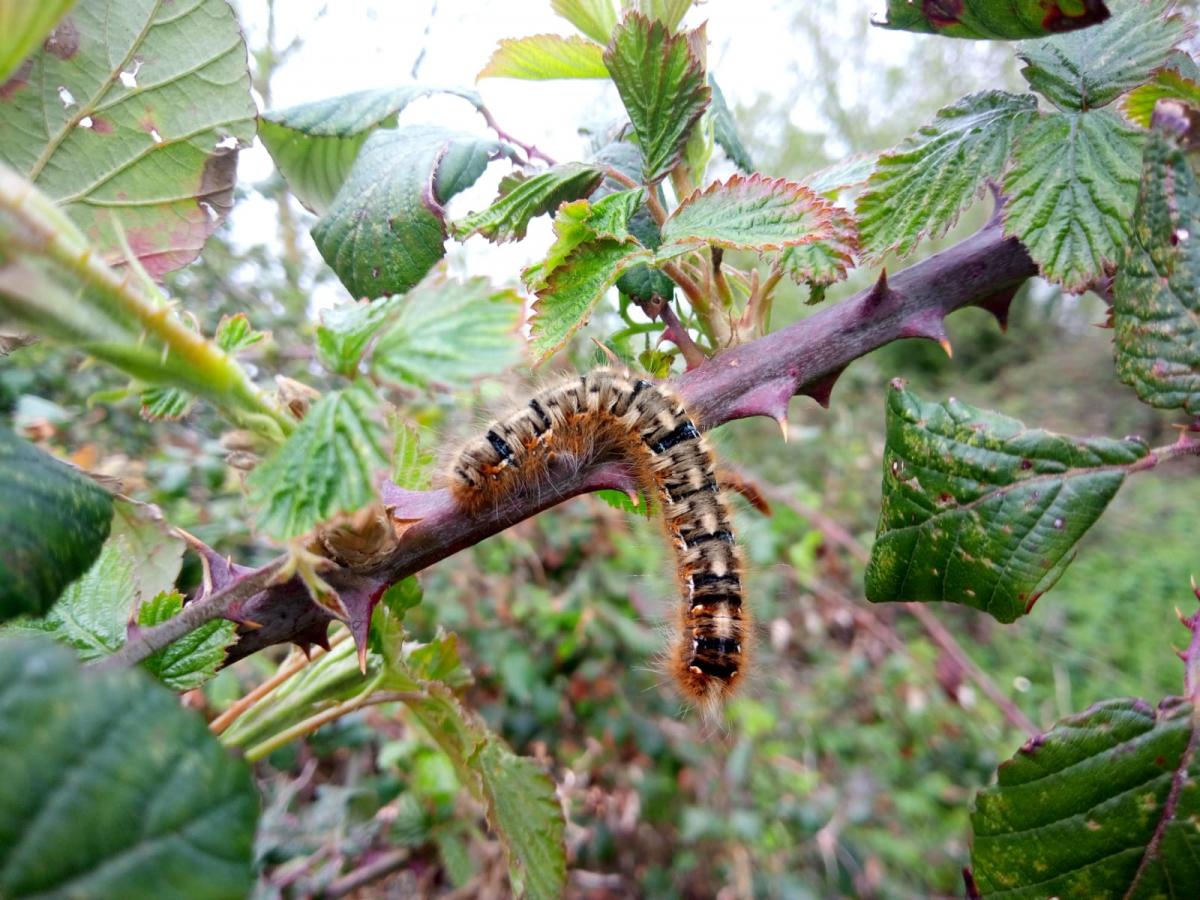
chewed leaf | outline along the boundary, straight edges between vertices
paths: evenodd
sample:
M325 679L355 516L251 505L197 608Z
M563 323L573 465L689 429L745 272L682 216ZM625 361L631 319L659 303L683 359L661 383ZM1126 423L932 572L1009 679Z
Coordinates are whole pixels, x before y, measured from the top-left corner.
M44 615L68 584L87 571L99 555L110 530L113 513L113 498L92 480L21 439L6 428L0 427L0 526L4 549L0 556L0 622L21 614Z
M1139 699L1110 699L1057 723L1048 733L1033 738L999 768L996 784L979 792L972 820L974 834L971 857L974 877L981 895L1017 898L1070 897L1190 897L1200 893L1199 843L1195 824L1200 814L1200 760L1195 753L1197 719L1190 702L1172 697L1155 708Z
M349 175L326 212L311 231L319 251L354 297L374 298L405 291L417 284L445 253L446 230L442 206L452 195L474 183L492 157L505 149L499 142L434 126L423 125L397 129L378 129L366 140Z
M392 88L367 90L263 113L260 122L260 136L292 192L307 208L323 214L346 179L364 142L376 128L394 126L398 114L416 100L436 94L460 97L478 108L483 103L476 93L467 90L413 84Z
M255 132L255 106L251 97L246 48L233 11L227 0L198 0L185 6L151 3L113 4L104 0L80 0L35 54L0 89L0 157L63 207L112 264L123 261L121 232L144 268L155 278L190 262L232 207L238 149L251 143Z
M710 94L702 64L690 51L687 35L676 35L661 21L652 21L639 13L629 13L617 28L604 55L604 62L628 113L644 157L644 179L651 184L665 176L681 157L690 132L709 104Z
M1136 199L1143 134L1125 125L1108 109L1087 113L1053 113L1036 122L1018 138L1012 164L1003 184L1007 200L1004 210L1005 232L1020 239L1046 278L1078 293L1111 269L1121 257L1128 237Z
M1063 110L1088 110L1106 106L1126 91L1146 81L1150 72L1162 65L1171 51L1190 31L1181 16L1175 14L1171 0L1126 0L1112 17L1097 28L1021 44L1017 55L1027 64L1022 73L1032 88Z
M658 250L660 258L666 258L706 245L762 252L803 245L831 235L830 223L832 207L803 185L783 179L769 179L755 173L749 177L734 175L724 183L714 183L703 191L697 190L680 204L662 226L662 244Z
M1122 484L1129 467L1147 455L1149 448L1136 440L1078 439L1028 428L1016 420L953 400L940 404L923 402L896 382L888 394L882 511L866 577L866 594L871 602L942 601L958 603L988 612L1001 622L1010 622L1029 612L1037 598L1052 586L1069 563L1074 545L1098 518Z
M372 399L366 391L357 387L328 393L316 402L286 442L256 468L247 479L251 503L260 509L257 524L262 531L281 539L295 538L337 513L353 511L371 502L375 495L374 485L376 472L386 470L388 459L382 444L382 427L373 419Z
M608 73L602 57L603 49L600 45L579 36L564 37L552 34L542 34L516 39L502 39L486 65L478 74L477 79L501 77L531 80L541 80L571 78L608 78Z
M538 290L531 327L533 347L540 362L558 350L587 320L592 310L609 288L613 286L622 274L634 266L652 261L653 254L632 239L623 241L612 238L600 238L577 245L548 276L543 287Z
M1185 151L1173 137L1157 129L1149 136L1144 156L1142 183L1128 253L1114 284L1113 321L1117 371L1122 381L1133 386L1144 403L1163 408L1182 408L1191 415L1200 415L1200 184Z
M1200 83L1172 69L1165 69L1157 72L1153 80L1135 89L1125 96L1121 105L1128 118L1142 127L1149 128L1157 101L1164 99L1177 99L1196 107L1200 107Z
M925 236L941 236L956 222L961 212L984 191L987 178L999 179L1011 154L1014 138L1030 125L1037 113L1036 99L1031 95L1015 95L1000 91L988 91L968 96L940 110L932 123L921 128L895 150L881 155L856 206L864 247L875 259L892 250L906 256Z
M224 751L199 715L181 705L177 696L137 669L82 672L72 652L42 639L20 639L0 643L0 758L4 758L5 782L0 788L0 843L5 857L0 873L0 895L13 898L39 895L99 898L184 897L211 900L247 896L254 887L254 837L261 804L248 764Z
M551 168L517 182L486 209L469 215L452 225L455 237L461 240L476 233L496 242L523 239L529 223L533 218L553 211L562 203L583 198L591 194L604 178L604 172L596 167L580 163L570 163Z
M947 37L988 40L999 40L1034 38L1087 27L1107 19L1110 14L1103 0L1016 0L1012 2L998 3L993 0L958 0L954 2L929 2L915 3L910 0L888 0L886 20L875 23L887 28L942 35Z

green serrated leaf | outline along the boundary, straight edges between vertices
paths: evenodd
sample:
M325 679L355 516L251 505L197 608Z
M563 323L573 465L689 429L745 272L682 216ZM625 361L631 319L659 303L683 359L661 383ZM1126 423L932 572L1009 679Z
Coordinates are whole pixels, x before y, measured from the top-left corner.
M1116 898L1182 898L1200 895L1200 835L1195 824L1200 815L1200 795L1194 786L1200 778L1200 764L1195 753L1197 718L1190 702L1172 697L1155 709L1140 699L1110 699L1057 723L1049 732L1031 739L1018 753L999 768L997 784L978 793L972 820L974 835L971 857L974 878L981 895L1011 898L1079 897Z
M372 418L373 399L365 389L356 387L334 392L321 396L284 444L258 466L247 478L251 504L258 508L257 527L274 538L289 539L304 534L320 522L342 512L351 512L371 502L375 497L374 481L377 470L385 470L389 462L384 451L380 425Z
M866 595L871 602L941 601L958 603L988 612L1001 622L1010 622L1029 612L1037 598L1052 586L1070 561L1073 547L1098 518L1122 484L1129 466L1148 455L1148 447L1135 440L1078 439L1027 428L1019 421L953 400L940 404L923 402L895 382L887 400L887 441L884 457L883 502L877 536L866 575Z
M0 787L0 896L15 898L30 896L119 897L131 900L182 896L207 900L233 900L247 895L254 885L253 844L260 803L248 766L223 751L200 717L180 705L176 696L136 669L81 672L73 654L42 639L5 640L0 648L0 749L6 772Z
M176 691L185 691L197 688L213 677L224 662L227 648L236 640L236 624L230 621L216 619L205 623L146 659L142 665L167 686ZM143 628L161 624L178 614L183 609L183 597L175 591L159 594L141 605L138 611L137 624Z
M43 616L68 584L88 570L100 553L111 526L113 514L112 497L90 479L17 437L11 430L0 426L0 532L4 549L0 556L0 622L25 614Z
M532 900L552 900L561 896L566 882L566 864L563 840L563 815L553 781L533 759L515 756L497 737L482 742L469 763L479 775L488 822L503 839L514 891L523 893Z
M426 387L433 384L464 386L483 376L500 372L516 364L522 357L523 343L519 333L523 301L513 290L496 288L485 278L473 278L463 281L447 277L439 268L404 297L402 305L380 333L370 356L369 365L372 375L385 381Z
M830 217L830 236L801 246L788 248L781 257L787 273L796 283L809 285L809 303L816 303L823 299L825 288L843 279L854 266L859 247L855 220L847 211L838 207L832 207Z
M1136 199L1143 136L1105 109L1087 113L1054 113L1039 120L1018 137L1012 163L1004 182L1004 233L1020 238L1044 276L1071 291L1080 292L1108 271L1124 254Z
M886 19L873 23L885 28L940 35L944 37L989 40L1006 40L1032 38L1084 28L1103 21L1111 15L1101 0L1017 0L999 3L994 0L962 0L958 2L926 2L918 4L908 0L888 0Z
M783 249L809 243L830 235L831 206L802 185L782 179L770 179L756 173L750 176L733 175L724 183L714 183L704 190L695 192L678 206L662 226L662 243L657 252L661 260L708 245L762 252Z
M711 94L702 65L690 51L687 35L672 35L667 25L632 12L618 26L604 54L604 62L628 113L644 157L644 177L647 183L655 183L667 174L680 159L689 134L708 106Z
M255 330L244 313L223 316L218 324L215 335L216 344L226 353L235 354L259 343L267 337L267 333Z
M322 322L316 329L316 346L319 360L331 371L349 377L354 375L370 341L404 303L404 295L393 295L371 301L349 302L326 310L321 314Z
M742 142L737 130L737 124L720 88L710 73L708 80L711 91L711 112L713 124L714 139L734 164L744 173L749 174L755 169L749 152Z
M611 0L550 0L550 5L554 12L566 19L584 34L601 44L607 44L616 25L617 17Z
M0 85L4 82L33 51L44 38L53 41L57 39L51 33L56 24L70 9L77 0L45 0L45 2L31 3L26 0L0 0ZM64 27L63 32L56 36L59 41L65 39L69 33L69 28Z
M1105 106L1126 91L1148 80L1152 71L1162 65L1173 47L1186 36L1188 30L1181 16L1171 14L1171 0L1124 0L1111 18L1097 28L1020 44L1017 55L1027 64L1021 71L1032 88L1063 110L1088 110Z
M292 192L308 208L319 214L324 213L345 181L365 141L377 128L394 126L399 113L416 100L438 94L460 97L478 108L483 104L477 93L468 90L412 84L397 87L367 90L262 113L259 134Z
M578 35L566 37L552 34L541 34L517 39L502 39L485 66L477 75L477 79L501 77L529 80L542 80L572 78L608 78L608 73L603 60L603 47Z
M59 204L111 261L123 259L118 227L144 268L155 278L190 262L232 207L238 147L249 146L255 135L255 106L251 97L246 48L234 12L226 0L197 0L183 9L144 0L116 5L104 0L79 0L72 12L0 92L0 157Z
M562 203L588 197L605 177L603 171L593 166L580 163L569 163L551 168L515 183L486 209L467 216L451 225L455 237L462 241L476 232L495 242L523 239L530 221L537 216L552 212Z
M1127 117L1136 124L1149 129L1156 104L1160 99L1175 99L1200 108L1200 82L1187 77L1172 69L1164 69L1157 72L1153 80L1135 89L1126 95L1121 105Z
M135 586L129 601L147 600L158 594L172 590L181 571L185 542L165 521L158 507L118 497L113 504L114 510L110 539L121 538L128 554L136 563L134 574Z
M422 433L418 428L406 422L397 415L393 420L393 446L391 476L392 482L403 489L412 490L425 490L430 487L432 480L432 472L436 457L434 453L422 438Z
M540 362L556 352L587 320L592 310L608 289L615 285L621 274L636 265L652 261L654 255L632 239L623 241L610 238L600 238L580 244L567 255L561 264L547 276L534 304L531 331L533 348Z
M444 255L445 228L443 204L478 177L492 157L503 150L499 142L433 126L424 125L376 131L367 138L350 173L325 214L311 231L320 252L353 296L372 298L404 292L418 283Z
M940 110L932 123L923 127L893 151L880 155L864 192L856 201L863 247L876 259L893 250L907 256L924 237L944 235L968 206L984 192L988 178L998 180L1012 151L1014 139L1033 122L1038 112L1035 98L1030 95L1016 95L1000 91L987 91L968 96Z
M872 154L856 154L813 173L800 181L815 193L830 200L836 200L843 191L863 185L874 172L879 157Z
M141 416L150 421L177 421L187 415L191 410L195 401L194 396L179 388L156 386L144 389L140 394Z
M677 29L683 18L693 4L693 0L636 0L636 6L642 14L650 19L659 21L672 31Z
M1114 283L1113 323L1117 372L1122 381L1134 387L1140 399L1156 408L1182 408L1191 415L1200 415L1200 184L1186 153L1174 138L1158 130L1149 135L1144 155L1142 183L1133 222L1133 233L1126 257Z

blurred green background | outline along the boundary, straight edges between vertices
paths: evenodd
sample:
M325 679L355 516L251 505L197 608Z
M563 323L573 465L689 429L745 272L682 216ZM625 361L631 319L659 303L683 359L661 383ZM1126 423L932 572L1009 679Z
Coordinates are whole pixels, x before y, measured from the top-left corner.
M774 511L766 518L739 501L737 525L749 559L750 595L759 624L754 678L718 729L684 713L655 663L675 588L659 526L588 497L541 515L422 574L425 600L407 619L417 638L452 629L477 680L466 699L519 751L547 761L567 809L572 893L582 897L960 897L972 794L1025 738L906 610L862 601L862 563L822 532L810 510L869 547L878 513L885 385L898 375L928 399L955 396L1053 430L1170 441L1174 417L1148 410L1114 377L1103 303L1032 283L1016 298L1007 335L976 309L948 321L954 359L932 344L900 341L856 363L838 383L829 412L804 399L794 400L787 444L770 421L734 422L713 435L719 454L765 491ZM1197 569L1194 517L1200 479L1184 462L1133 478L1079 549L1078 559L1027 619L1006 627L967 609L934 610L983 673L1041 727L1108 696L1136 695L1154 701L1180 689L1182 669L1170 646L1183 640L1173 609L1192 603L1188 577ZM729 38L710 24L713 70L733 98L744 138L764 173L799 178L846 154L884 150L930 118L939 107L974 89L1021 86L1011 48L909 37L882 44L866 19L877 3L752 4L759 17ZM381 847L408 847L412 863L368 896L485 896L503 886L504 861L457 785L451 764L390 708L355 715L272 757L258 769L266 798L260 896L308 896ZM121 378L72 354L37 344L0 359L0 418L42 444L87 466L124 477L136 496L162 505L168 519L248 563L273 553L248 532L239 477L224 465L220 421L201 407L180 423L143 423L134 398L111 400ZM275 340L250 358L254 365L326 387L311 355L311 297L337 289L307 240L305 216L270 179L242 186L246 204L267 210L283 231L249 240L229 225L212 240L198 263L172 276L170 289L210 329L223 313L244 311ZM472 397L436 393L388 398L444 435L446 452L486 414L527 389L528 377L499 375ZM200 701L216 712L271 671L282 650L244 661L211 683ZM751 71L723 72L749 58L739 44L757 29L773 29L775 83L756 86ZM285 45L292 37L265 32L263 3L244 0L250 38ZM979 227L991 210L986 198L944 240L921 245L925 255ZM286 63L263 44L256 59L260 95ZM776 325L807 314L798 291L777 301ZM865 270L829 293L833 302L877 276ZM462 59L459 82L469 82L483 59ZM561 109L555 127L575 126L575 109ZM603 334L607 320L598 314L590 333Z

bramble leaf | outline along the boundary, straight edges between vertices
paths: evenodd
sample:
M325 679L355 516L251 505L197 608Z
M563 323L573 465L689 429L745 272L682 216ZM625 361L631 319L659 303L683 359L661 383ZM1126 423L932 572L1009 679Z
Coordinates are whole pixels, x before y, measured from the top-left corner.
M182 8L147 2L114 5L106 0L80 0L40 48L0 90L0 157L61 206L112 264L124 260L118 228L145 269L156 278L191 261L232 207L238 149L254 140L256 110L251 96L246 48L233 11L225 0L198 0Z
M380 129L367 138L349 175L324 215L311 230L319 251L353 296L372 298L403 292L415 286L444 254L445 228L443 204L459 191L473 184L491 159L505 149L499 142L434 126L423 125L397 129Z
M205 623L147 658L142 665L167 686L176 691L185 691L197 688L213 677L224 662L226 650L236 639L236 623L222 619L216 619ZM183 598L177 591L160 594L141 605L138 611L137 624L143 628L161 624L179 613L183 607Z
M0 749L6 776L0 784L0 895L146 898L181 896L203 900L232 900L250 893L254 883L253 843L260 802L248 766L223 751L199 716L181 706L176 696L137 670L89 671L85 676L71 652L40 639L5 640L0 648Z
M607 44L616 25L617 17L611 0L551 0L550 5L554 12L566 19L584 34L601 44Z
M603 60L603 47L580 36L565 37L553 34L540 34L522 38L502 39L485 66L477 75L477 79L501 77L529 80L541 80L571 78L608 78L608 73Z
M244 313L223 316L218 324L215 335L215 341L222 350L232 355L240 352L263 341L269 335L265 332L255 330Z
M710 75L708 81L711 91L711 112L713 123L713 135L716 142L722 149L730 160L746 175L754 171L754 166L750 155L738 134L736 121L715 79Z
M1200 108L1200 83L1172 69L1163 69L1156 73L1154 79L1128 93L1122 101L1122 108L1128 118L1136 124L1149 129L1157 101L1163 99L1176 99Z
M4 83L17 67L30 55L56 24L70 9L77 0L47 0L37 3L30 3L23 0L0 0L0 86Z
M436 94L445 94L462 98L477 108L483 103L474 91L414 84L397 87L367 90L263 113L260 120L259 135L294 195L310 210L323 215L346 179L365 141L379 127L394 127L399 113L416 100Z
M1005 178L1005 233L1020 238L1044 277L1078 293L1111 268L1121 258L1128 238L1137 192L1143 134L1125 125L1108 109L1086 113L1055 113L1040 119L1018 137L1012 165Z
M534 303L531 330L533 348L539 362L556 352L587 320L592 310L607 290L615 284L622 274L636 265L653 261L653 254L631 238L624 240L605 237L581 243L568 253L561 264L547 275Z
M935 34L955 38L999 40L1032 38L1086 27L1105 20L1111 15L1102 0L1019 0L999 4L991 0L961 0L957 3L935 2L914 3L909 0L888 0L886 20L874 23L885 28Z
M1105 106L1130 89L1148 80L1151 72L1163 64L1173 47L1185 37L1189 30L1180 16L1171 13L1171 0L1125 0L1110 19L1099 27L1021 44L1017 54L1026 64L1022 73L1032 88L1063 110L1089 110Z
M1037 102L1032 95L1016 95L1000 91L987 91L968 96L940 110L932 123L924 126L895 149L880 156L856 208L864 248L876 259L895 249L901 256L909 254L922 238L943 236L968 206L984 192L988 178L999 180L1011 152L1014 140L1037 116Z
M374 377L384 381L425 387L434 384L461 387L482 376L500 372L519 362L525 345L519 333L522 315L522 300L513 290L496 288L485 278L474 278L463 281L445 276L444 270L437 269L407 295L381 331L370 356L369 367Z
M190 412L195 402L195 396L181 389L172 387L152 386L142 391L140 395L141 415L144 419L155 421L160 420L175 421L181 419Z
M847 211L839 207L832 207L830 217L829 236L804 245L788 248L781 257L789 275L796 283L809 285L809 303L821 302L826 287L844 279L854 266L859 247L855 220Z
M802 179L801 183L817 194L830 200L836 200L843 191L864 185L875 170L878 158L871 154L856 154L828 166Z
M644 157L644 179L651 184L665 176L681 157L690 132L708 106L711 94L702 65L691 52L686 35L672 35L669 28L660 21L653 21L638 13L629 13L618 26L604 54L604 61L628 113Z
M554 211L561 203L588 197L605 177L603 171L593 166L580 163L567 163L538 173L515 183L486 209L471 214L452 224L451 229L456 239L463 240L476 232L495 242L524 239L529 222L537 216Z
M371 340L396 311L404 301L404 295L394 295L373 300L344 303L326 310L321 315L322 323L316 329L316 346L319 359L330 371L349 377L353 376L365 351Z
M113 514L113 497L92 480L21 439L8 429L0 426L0 532L4 549L0 556L0 622L24 614L43 616L67 586L89 569L98 556L110 530Z
M1132 385L1142 401L1159 408L1182 408L1191 415L1200 415L1200 184L1186 153L1173 137L1157 129L1149 135L1144 155L1142 182L1128 251L1114 284L1113 322L1117 373L1123 382Z
M386 469L388 459L382 445L381 428L372 416L373 400L365 389L356 387L327 393L318 400L282 446L260 464L247 478L251 504L259 508L257 528L279 540L300 536L320 522L342 512L351 512L371 502L375 497L374 482L376 471Z
M430 487L432 470L435 460L435 453L423 442L420 430L395 415L393 422L393 447L391 471L391 481L399 487L408 490L426 490Z
M923 402L894 381L887 400L887 441L884 457L883 501L877 535L866 574L866 595L871 602L940 601L959 603L987 612L1003 623L1028 613L1039 596L1052 587L1072 559L1072 548L1098 518L1121 485L1130 466L1146 456L1149 448L1136 440L1079 439L1027 428L1019 421L953 400L940 404Z
M657 250L660 260L708 245L762 252L803 245L830 236L831 206L802 185L782 179L769 179L757 173L750 176L733 175L724 183L715 182L703 191L698 190L682 201L662 226L662 244Z
M1140 699L1110 699L1057 723L1048 733L1033 738L1013 757L999 767L997 784L979 792L972 818L974 838L971 856L974 877L981 895L1014 898L1074 897L1181 898L1200 894L1200 837L1195 824L1200 814L1200 795L1195 786L1200 776L1200 763L1195 754L1197 719L1190 702L1172 697L1154 709Z
M689 9L693 5L693 0L638 0L638 7L642 13L651 19L660 21L673 31L677 28Z

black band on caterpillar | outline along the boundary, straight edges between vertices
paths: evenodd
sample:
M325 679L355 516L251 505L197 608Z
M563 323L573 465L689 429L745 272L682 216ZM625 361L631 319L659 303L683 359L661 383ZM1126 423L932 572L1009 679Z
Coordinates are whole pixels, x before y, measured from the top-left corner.
M733 690L746 665L751 632L749 614L742 601L741 566L728 509L715 476L713 455L679 398L667 388L614 369L602 368L539 392L527 405L492 425L483 437L471 441L460 451L451 469L451 492L460 507L473 512L498 504L517 492L537 487L555 462L595 463L610 459L622 461L633 470L642 489L658 497L674 552L682 599L675 634L666 659L683 695L712 712Z

